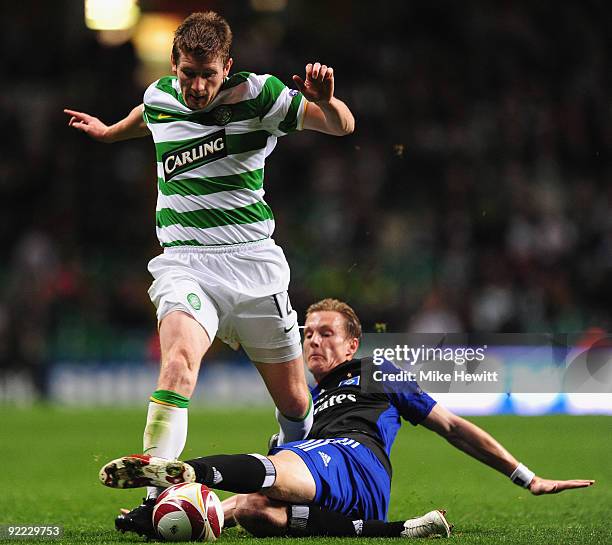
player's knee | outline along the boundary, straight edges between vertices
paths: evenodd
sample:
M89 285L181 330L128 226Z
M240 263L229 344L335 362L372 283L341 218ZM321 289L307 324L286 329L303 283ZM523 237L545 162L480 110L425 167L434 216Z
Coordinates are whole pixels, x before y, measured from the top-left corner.
M310 406L310 395L306 392L294 391L292 396L284 400L278 407L279 411L285 416L291 418L301 418L305 416Z
M266 497L259 494L250 494L240 499L236 506L234 516L237 522L246 530L256 537L265 537L283 535L286 531L286 523L279 519L276 512L277 508L273 507L270 500Z

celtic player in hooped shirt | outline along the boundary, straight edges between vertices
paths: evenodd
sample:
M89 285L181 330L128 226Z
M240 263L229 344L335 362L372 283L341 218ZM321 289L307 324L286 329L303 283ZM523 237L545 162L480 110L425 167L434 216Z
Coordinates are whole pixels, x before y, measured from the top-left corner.
M205 246L239 244L269 239L274 229L274 218L271 210L264 200L264 161L276 146L277 137L302 128L306 101L300 92L288 88L274 76L240 72L229 77L222 85L211 109L191 111L182 98L179 81L176 77L164 77L150 86L144 94L144 118L155 142L158 167L157 233L162 246Z
M296 90L290 89L274 76L240 72L230 76L232 33L226 21L214 12L192 14L180 25L175 34L171 58L173 76L161 78L146 90L143 104L135 107L126 118L110 126L87 114L67 109L70 126L106 144L152 134L156 150L158 198L156 210L156 231L164 252L148 264L154 280L148 293L157 309L161 348L161 367L157 388L150 400L143 442L145 452L163 458L177 458L184 447L187 431L187 408L197 380L200 363L215 336L234 347L240 343L261 374L277 408L281 443L305 438L313 422L312 400L305 382L297 318L288 298L289 268L283 252L273 241L274 217L264 199L263 178L265 160L275 147L277 137L304 128L342 137L354 131L354 119L348 107L334 96L334 69L319 62L307 64L305 78L293 76ZM115 520L118 530L145 533L157 490L151 487L143 505Z

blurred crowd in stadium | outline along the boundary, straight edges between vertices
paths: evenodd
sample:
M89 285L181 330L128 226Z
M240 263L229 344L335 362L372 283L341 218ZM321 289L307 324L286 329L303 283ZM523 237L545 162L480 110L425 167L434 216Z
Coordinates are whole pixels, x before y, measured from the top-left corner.
M612 301L612 59L612 10L605 1L524 3L471 1L383 2L358 8L351 2L291 0L283 12L254 13L247 2L201 2L225 15L235 30L234 69L276 74L286 83L312 59L325 61L336 69L336 94L350 105L357 119L356 133L342 140L303 133L281 139L266 169L267 199L277 219L276 236L292 266L291 299L301 316L309 303L323 296L340 296L355 306L368 330L381 321L392 331L578 331L593 327L610 329ZM136 78L138 60L131 44L104 48L83 25L81 2L39 4L36 18L24 3L4 7L7 24L0 35L4 84L0 90L1 147L0 164L0 234L4 258L0 264L0 367L41 365L56 359L138 358L154 350L155 315L146 293L150 281L145 263L159 252L154 229L156 191L153 146L149 139L105 146L67 129L63 107L76 108L115 122L141 100L144 87Z

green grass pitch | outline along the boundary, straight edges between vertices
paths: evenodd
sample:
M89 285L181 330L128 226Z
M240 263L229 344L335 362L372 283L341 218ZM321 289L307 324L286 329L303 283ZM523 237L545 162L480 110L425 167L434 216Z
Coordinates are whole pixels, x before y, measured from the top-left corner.
M435 508L445 508L456 530L448 543L552 543L593 544L612 543L610 520L612 504L612 418L557 416L535 417L496 416L471 419L499 439L515 456L544 477L563 478L594 478L598 482L590 489L565 492L560 495L536 497L510 483L506 478L464 455L428 430L406 424L401 429L393 451L394 473L390 519L405 519ZM2 463L2 485L0 495L0 524L62 524L65 528L64 538L47 543L86 544L107 544L143 542L134 535L123 535L114 531L112 519L120 506L132 507L139 503L143 492L113 490L102 487L97 480L98 468L108 459L140 450L145 409L64 409L53 407L15 409L3 407L0 428L0 459ZM190 415L190 433L184 457L208 454L263 451L268 437L276 428L272 410L192 411ZM239 529L230 529L220 537L220 544L287 543L286 539L255 540ZM318 539L319 542L380 542L389 540L347 539Z

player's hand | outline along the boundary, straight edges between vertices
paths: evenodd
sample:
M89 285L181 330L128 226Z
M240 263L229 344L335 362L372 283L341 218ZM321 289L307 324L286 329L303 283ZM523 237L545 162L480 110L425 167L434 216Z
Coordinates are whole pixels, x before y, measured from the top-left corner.
M68 109L64 109L64 113L71 116L68 125L86 134L95 140L106 143L111 143L112 141L109 135L109 127L97 118L82 112L80 112Z
M535 476L529 486L531 493L535 495L553 494L572 489L589 487L594 484L595 480L551 480L540 478Z
M333 68L317 62L313 64L310 63L306 65L306 78L304 81L300 76L294 75L293 80L300 91L305 97L309 101L321 104L330 102L334 94L334 75Z

